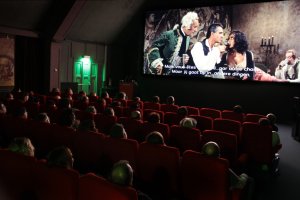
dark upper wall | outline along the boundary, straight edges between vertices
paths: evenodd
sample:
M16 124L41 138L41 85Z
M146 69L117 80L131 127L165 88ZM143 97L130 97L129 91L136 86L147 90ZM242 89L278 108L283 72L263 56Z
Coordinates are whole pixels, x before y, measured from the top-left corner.
M143 11L137 13L133 20L119 36L110 52L111 59L108 65L111 67L111 76L114 84L117 88L119 80L129 76L137 80L138 84L138 94L144 99L148 99L154 95L160 95L163 101L169 95L174 95L177 99L178 104L183 105L193 105L201 107L214 107L222 109L230 108L237 103L243 105L246 111L260 113L264 114L269 112L273 112L278 115L279 121L286 121L292 119L292 100L293 96L300 95L300 84L294 84L275 83L261 82L241 82L226 80L225 81L219 80L188 78L152 77L141 75L143 59L143 38L144 24ZM183 6L188 7L206 5L213 5L206 2L203 4L172 4L175 8ZM158 8L159 4L153 4L144 7L144 10ZM163 4L163 8L170 8L170 4ZM228 3L242 3L239 1L231 1ZM222 3L222 1L216 1L214 4Z

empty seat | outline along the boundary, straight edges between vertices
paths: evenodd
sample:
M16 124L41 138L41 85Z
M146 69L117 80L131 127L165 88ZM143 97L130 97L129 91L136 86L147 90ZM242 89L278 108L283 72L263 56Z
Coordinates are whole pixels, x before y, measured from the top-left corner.
M262 118L266 118L266 116L260 114L248 113L247 113L245 117L245 120L243 121L248 122L254 122L258 123L259 119Z
M230 119L216 118L213 123L214 124L213 129L216 130L225 132L233 134L237 136L238 142L240 142L241 134L241 123L238 121L232 120Z
M221 116L221 111L217 109L209 108L200 108L200 114L201 116L205 116L210 117L214 119L216 118L220 118Z

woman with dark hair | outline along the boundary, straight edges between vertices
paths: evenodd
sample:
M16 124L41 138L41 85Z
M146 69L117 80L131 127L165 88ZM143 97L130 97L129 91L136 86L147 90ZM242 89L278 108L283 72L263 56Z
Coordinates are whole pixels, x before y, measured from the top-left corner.
M284 81L279 79L274 76L272 76L259 68L255 66L253 54L252 52L248 50L248 42L246 36L243 32L235 30L230 33L228 39L227 52L223 54L221 61L217 66L222 68L224 76L227 79L249 80L264 81Z
M248 49L248 43L246 37L244 33L240 31L233 31L229 34L228 41L227 52L223 54L221 61L218 65L218 67L224 67L223 71L226 79L237 79L244 80L253 79L254 75L254 65L253 54Z

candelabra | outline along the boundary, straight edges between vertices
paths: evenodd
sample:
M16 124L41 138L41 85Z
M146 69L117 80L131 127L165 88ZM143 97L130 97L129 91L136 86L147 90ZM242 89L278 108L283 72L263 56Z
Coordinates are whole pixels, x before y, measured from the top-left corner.
M273 36L266 38L262 37L260 46L263 50L265 54L265 65L268 66L268 62L270 55L273 55L278 54L279 48L279 44L274 44L274 36Z

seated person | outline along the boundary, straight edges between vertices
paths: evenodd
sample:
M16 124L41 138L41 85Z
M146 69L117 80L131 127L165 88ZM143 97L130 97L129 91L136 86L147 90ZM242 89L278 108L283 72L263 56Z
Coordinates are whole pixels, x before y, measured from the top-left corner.
M252 199L253 192L254 182L253 178L249 177L247 174L243 173L238 176L239 175L235 174L229 167L230 179L230 189L244 189L244 195L242 199ZM217 143L210 141L203 145L202 150L201 152L205 155L217 158L221 157L220 156L220 148Z
M96 110L95 106L88 106L85 111L89 113L96 114L97 114L97 110Z
M71 128L76 129L78 125L78 121L77 123L76 118L74 111L70 108L68 109L64 109L59 117L58 125L59 123L59 125Z
M136 110L135 110L131 112L131 117L130 115L131 119L140 120L142 119L140 111Z
M111 138L120 138L127 139L127 134L122 124L116 123L115 123L111 129L109 134Z
M270 122L272 127L273 131L278 131L278 127L276 126L276 122L277 118L275 114L271 113L268 113L266 116L267 120L268 118Z
M134 178L133 170L128 161L126 160L121 160L117 162L113 165L109 178L109 179L112 183L123 186L133 187L133 176ZM145 194L137 190L138 198L140 200L151 200L151 198Z
M50 119L48 115L46 114L48 113L42 112L44 113L39 113L36 117L36 121L42 122L45 123L50 123Z
M28 119L28 113L25 107L21 106L23 107L18 107L14 110L13 115L14 117L24 119Z
M150 133L145 137L147 138L145 138L147 143L154 144L165 145L164 141L164 137L163 136L160 132L156 131L154 131Z
M197 124L197 122L194 118L186 117L182 119L179 124L181 127L192 128L196 128Z
M48 166L53 167L59 167L68 169L72 169L73 167L74 160L73 155L70 149L66 147L62 146L63 147L58 147L54 149L48 154L47 158L47 162Z
M177 112L177 114L184 117L188 116L188 111L186 107L185 106L181 106L181 108L180 106Z
M8 151L9 150L16 153L21 154L28 156L34 157L35 155L35 149L33 145L32 144L30 139L25 137L17 137L12 140L8 147Z
M81 121L80 122L80 123L78 127L78 131L89 132L87 131L98 132L98 129L96 128L95 121L92 119L86 119Z
M236 105L233 107L233 111L237 113L244 113L244 111L241 105Z
M115 113L113 108L109 107L105 108L105 109L103 114L107 116L115 116Z
M4 103L0 101L0 114L6 114L7 112L7 111L6 107Z
M175 105L175 100L174 96L168 96L166 102L167 104L171 105Z
M273 131L272 132L272 147L276 147L276 146L281 144L281 143L280 139L279 134L278 132L273 130L272 125L269 119L267 118L260 118L258 123L263 126L269 126L271 127Z
M153 123L160 123L160 115L156 112L151 112L148 116L148 122Z

